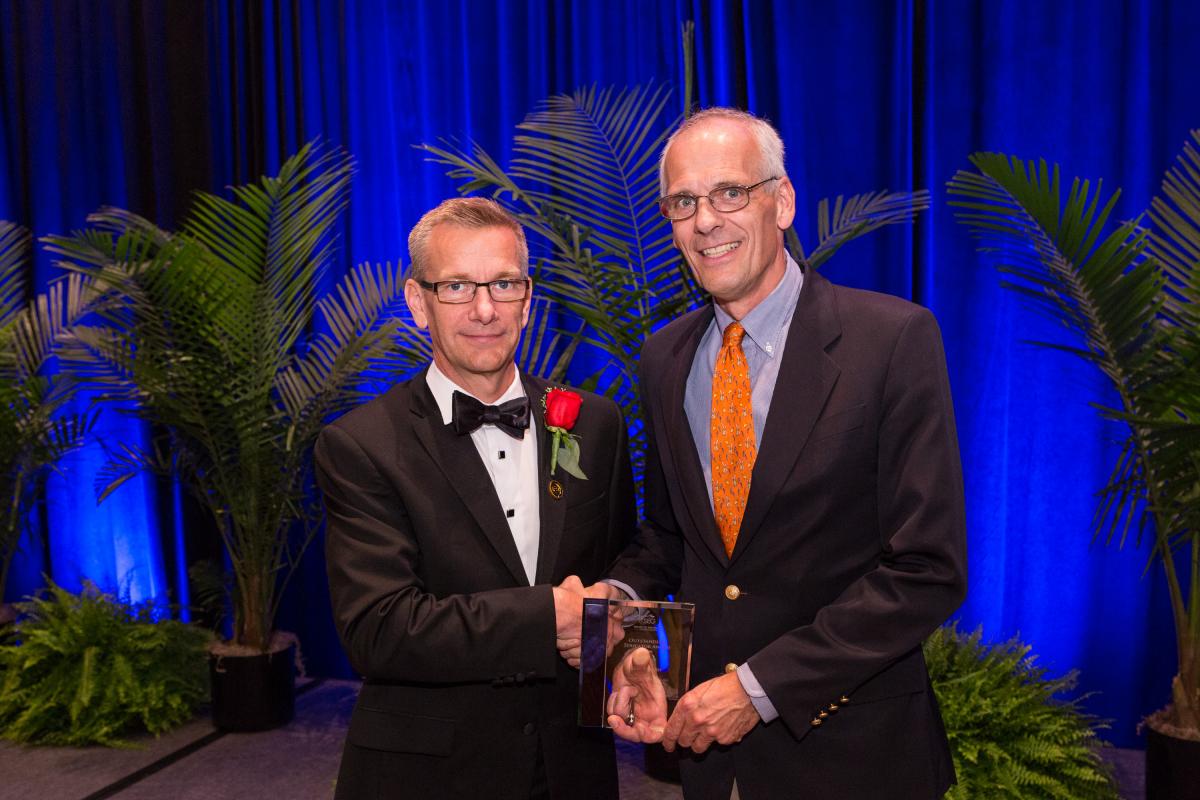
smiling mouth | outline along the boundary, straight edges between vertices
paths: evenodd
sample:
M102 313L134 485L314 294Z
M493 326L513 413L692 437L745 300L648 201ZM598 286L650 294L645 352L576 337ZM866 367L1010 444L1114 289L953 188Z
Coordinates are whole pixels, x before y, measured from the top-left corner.
M712 257L719 256L736 249L740 246L741 242L732 242L705 249L700 250L701 255L708 257Z

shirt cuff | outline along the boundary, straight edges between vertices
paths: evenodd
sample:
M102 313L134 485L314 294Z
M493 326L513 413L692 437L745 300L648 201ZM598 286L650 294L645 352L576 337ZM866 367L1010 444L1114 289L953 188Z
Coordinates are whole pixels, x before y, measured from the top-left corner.
M625 593L626 599L636 601L641 599L636 592L627 584L621 581L609 578L605 578L600 581L615 587Z
M754 675L748 663L744 663L736 669L738 678L756 710L764 723L770 722L777 718L779 714Z

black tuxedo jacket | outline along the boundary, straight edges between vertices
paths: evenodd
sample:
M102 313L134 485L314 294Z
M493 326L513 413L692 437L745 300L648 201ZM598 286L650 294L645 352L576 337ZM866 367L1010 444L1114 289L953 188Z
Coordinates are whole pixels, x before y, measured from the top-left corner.
M636 522L624 423L614 402L586 392L577 424L585 482L556 470L564 492L559 500L547 493L550 444L539 403L547 384L529 376L523 380L532 405L530 434L538 436L541 534L535 587L529 585L501 505L470 436L457 436L443 421L422 374L342 417L323 431L316 445L317 474L328 512L326 553L335 623L353 665L365 679L350 725L337 787L337 798L529 798L539 742L552 798L618 796L612 736L576 726L578 675L557 655L551 585L574 573L587 584L599 578L627 542Z
M954 778L950 754L919 643L960 604L965 592L965 526L962 482L950 392L938 326L929 311L893 297L838 287L809 270L790 327L739 536L731 557L726 557L711 508L698 454L683 410L685 383L699 343L713 316L711 307L689 313L648 339L642 354L642 387L649 445L646 472L645 522L639 536L611 573L648 598L672 593L697 604L691 685L720 675L730 665L748 662L781 717L752 730L739 744L686 755L682 763L685 797L727 800L735 774L742 800L819 796L834 799L941 797Z

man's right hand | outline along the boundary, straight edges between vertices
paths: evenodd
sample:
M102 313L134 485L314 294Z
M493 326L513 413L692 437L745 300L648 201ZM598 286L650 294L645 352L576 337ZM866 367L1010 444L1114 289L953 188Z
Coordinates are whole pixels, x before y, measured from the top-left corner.
M579 668L582 638L583 598L609 599L619 599L624 595L617 588L609 584L599 582L585 588L577 576L572 575L567 577L560 585L553 588L556 623L556 645L561 656L574 668ZM625 636L619 615L610 615L608 637L609 650Z
M662 740L667 724L667 704L665 690L656 667L654 657L647 649L640 647L629 652L613 672L612 689L608 702L608 723L616 735L629 741L645 743L655 743ZM632 712L633 724L628 723Z

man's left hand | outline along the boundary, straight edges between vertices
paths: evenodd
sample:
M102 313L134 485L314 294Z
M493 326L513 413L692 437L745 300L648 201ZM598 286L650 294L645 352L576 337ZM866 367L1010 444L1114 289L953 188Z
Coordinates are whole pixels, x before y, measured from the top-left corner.
M668 722L661 744L668 751L673 751L676 745L692 749L697 753L703 753L715 742L722 745L730 745L738 742L762 720L742 686L736 673L730 672L696 686L680 698Z

